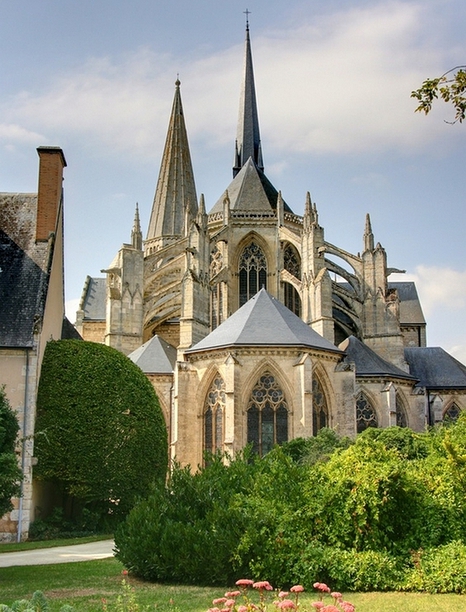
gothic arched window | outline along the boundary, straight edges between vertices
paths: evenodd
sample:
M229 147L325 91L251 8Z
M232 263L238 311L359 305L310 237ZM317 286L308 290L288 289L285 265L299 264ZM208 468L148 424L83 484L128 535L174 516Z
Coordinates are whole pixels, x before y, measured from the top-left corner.
M284 269L294 276L296 278L300 280L301 278L301 270L300 257L294 248L289 244L285 247L284 254ZM301 316L301 300L298 292L294 286L289 283L284 283L284 303L292 312L298 316Z
M328 409L326 399L320 381L314 377L312 383L313 409L313 436L317 435L318 431L323 428L328 426Z
M405 409L402 401L398 394L396 396L396 425L400 427L407 427L408 423L407 422L406 410Z
M219 374L214 379L207 395L204 416L204 450L211 453L215 453L223 450L223 417L225 409L225 383Z
M253 242L243 249L239 263L239 305L242 306L262 288L267 288L267 263L264 253L258 245Z
M360 433L366 429L370 427L378 428L378 421L376 413L374 409L365 394L361 392L358 396L356 400L356 411L357 433Z
M224 282L219 282L212 287L211 298L211 329L213 330L220 325L223 321L224 295Z
M446 422L456 422L460 414L461 410L457 405L458 404L454 403L449 406L449 407L445 412L443 416L443 421Z
M275 444L282 444L288 440L288 411L284 394L271 372L265 372L259 379L252 391L247 410L247 438L248 444L252 444L253 451L262 456L271 450Z
M298 279L301 279L301 270L300 259L298 254L294 248L289 244L285 247L284 254L284 269Z

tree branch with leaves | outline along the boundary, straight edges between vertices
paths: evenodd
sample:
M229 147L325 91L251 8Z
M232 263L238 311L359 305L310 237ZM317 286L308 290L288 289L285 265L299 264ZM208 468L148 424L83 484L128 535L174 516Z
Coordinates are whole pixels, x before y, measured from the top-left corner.
M455 111L455 116L454 121L446 122L453 124L459 122L461 124L466 117L466 65L461 65L451 69L439 77L432 79L426 79L420 88L411 92L411 97L419 100L419 106L414 110L417 112L423 112L427 115L431 110L434 101L439 98L448 103L452 104Z

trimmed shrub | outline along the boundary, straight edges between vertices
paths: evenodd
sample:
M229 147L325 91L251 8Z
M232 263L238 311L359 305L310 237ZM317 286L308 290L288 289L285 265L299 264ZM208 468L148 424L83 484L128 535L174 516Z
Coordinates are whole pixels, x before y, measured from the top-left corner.
M166 475L168 458L166 425L155 392L144 373L124 355L115 349L96 343L72 340L50 341L46 347L38 393L38 412L35 435L35 448L38 464L34 471L35 477L55 483L80 511L85 508L95 516L96 511L102 522L109 519L119 519L127 514L139 498L146 496L153 483L163 483Z
M0 517L14 508L10 499L20 494L20 483L22 475L15 452L15 447L16 437L19 430L18 422L15 414L11 408L5 394L4 388L0 386Z

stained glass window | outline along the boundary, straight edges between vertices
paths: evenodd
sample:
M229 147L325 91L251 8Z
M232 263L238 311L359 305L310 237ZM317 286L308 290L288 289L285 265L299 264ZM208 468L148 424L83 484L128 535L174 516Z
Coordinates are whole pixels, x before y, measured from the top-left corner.
M253 451L262 456L271 450L275 444L281 444L288 440L288 411L284 394L271 372L266 372L260 378L253 389L247 411L247 442L252 445Z
M267 288L267 264L265 256L263 252L258 245L254 243L250 243L242 252L239 264L239 287L240 307L244 304L259 291L262 287Z
M323 428L328 426L328 409L326 399L320 381L314 376L312 384L313 406L313 435L317 435L318 431Z
M217 374L209 390L207 397L204 415L204 450L213 453L223 450L223 418L225 407L225 383L221 377Z
M356 413L357 429L357 433L360 433L366 429L370 427L378 428L378 422L376 413L373 407L364 393L361 392L356 400Z

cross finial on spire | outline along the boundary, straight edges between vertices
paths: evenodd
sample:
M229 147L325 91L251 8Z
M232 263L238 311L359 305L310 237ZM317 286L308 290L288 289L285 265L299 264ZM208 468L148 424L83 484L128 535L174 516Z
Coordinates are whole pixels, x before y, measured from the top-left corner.
M251 14L251 10L250 12L247 8L243 13L246 15L246 28L249 29L249 14Z

